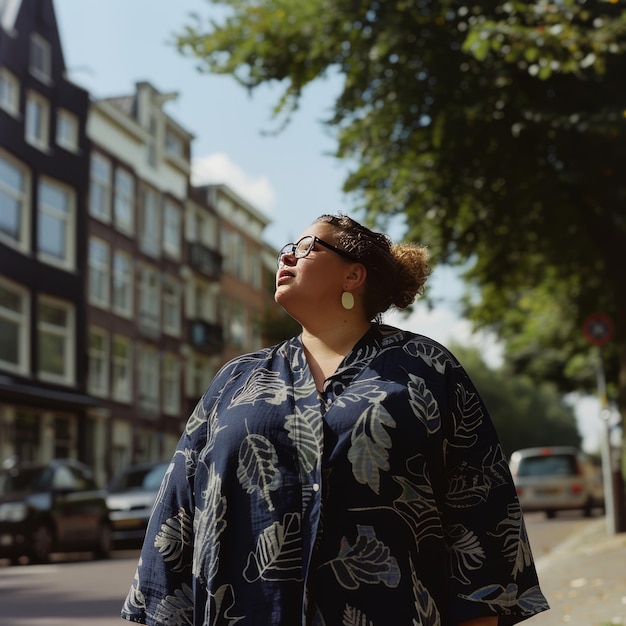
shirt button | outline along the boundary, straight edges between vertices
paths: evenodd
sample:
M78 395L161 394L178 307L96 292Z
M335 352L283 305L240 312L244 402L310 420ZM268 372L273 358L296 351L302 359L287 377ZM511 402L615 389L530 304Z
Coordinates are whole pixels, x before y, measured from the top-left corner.
M318 492L320 488L320 485L318 483L314 483L312 486L313 491Z

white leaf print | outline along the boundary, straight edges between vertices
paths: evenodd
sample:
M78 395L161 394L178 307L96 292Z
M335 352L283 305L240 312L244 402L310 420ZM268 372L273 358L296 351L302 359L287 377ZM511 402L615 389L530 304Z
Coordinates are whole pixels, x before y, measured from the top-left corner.
M402 517L410 528L416 544L429 537L443 538L443 534L439 512L430 481L429 477L424 471L415 483L402 476L393 476L394 480L403 487L399 497L394 500L393 507Z
M457 409L453 412L454 422L454 439L453 444L457 447L472 447L478 441L478 435L476 431L480 428L484 418L483 409L478 394L472 391L468 391L460 382L456 389L456 395Z
M188 585L183 584L181 589L176 589L173 595L168 595L160 601L156 608L153 618L157 623L168 624L168 626L181 626L193 624L193 594L191 589Z
M355 403L359 403L366 399L371 404L380 404L387 396L387 392L381 388L378 384L371 382L375 379L365 379L360 381L354 381L346 391L336 398L334 404L339 407L345 407L350 402Z
M444 373L448 367L458 367L457 361L453 359L449 352L445 351L441 346L422 336L408 341L403 347L403 351L412 356L422 359L428 366L433 367L438 373Z
M275 581L284 581L289 580L302 581L302 563L300 525L300 514L290 513L283 518L283 523L275 522L264 530L258 538L255 552L249 554L247 564L243 574L246 581L253 582L259 579Z
M503 543L503 555L510 562L514 564L513 573L514 577L532 563L532 554L527 534L523 532L522 517L522 512L519 503L512 503L507 508L508 517L500 522L497 527L500 532L494 533L489 533L493 536L501 538Z
M539 607L547 608L544 596L542 594L538 585L532 587L528 589L520 595L518 587L515 583L509 583L506 588L499 584L494 583L475 590L475 591L468 595L460 594L460 597L468 600L487 604L492 607L499 613L507 614L507 609L514 607L520 607L526 615L533 615Z
M185 557L185 547L191 546L193 541L192 518L181 506L176 516L169 518L163 523L154 540L154 546L159 550L165 562L175 561L173 568L174 571L182 571L187 564L187 560Z
M417 418L421 421L426 428L429 434L435 433L440 429L441 423L441 417L438 405L432 393L425 383L424 379L409 373L409 380L407 385L409 396L409 404Z
M392 445L391 437L384 427L395 428L395 422L387 410L380 404L374 404L369 406L363 414L358 418L351 435L351 446L348 452L348 458L351 464L354 477L361 484L366 484L378 495L380 488L380 472L389 470L389 456L388 451Z
M361 611L349 605L345 605L342 621L342 626L374 626L373 622L369 620L365 614Z
M218 567L220 547L219 539L227 525L226 518L227 503L226 497L221 494L222 482L220 475L215 471L215 465L210 465L206 481L206 487L196 505L196 513L194 519L194 531L198 540L195 544L192 573L205 581L211 580L217 571Z
M340 585L347 589L354 590L358 589L361 583L370 584L376 584L382 582L388 587L393 588L398 586L401 575L396 559L391 555L388 547L376 538L373 527L357 525L358 533L354 546L350 545L345 537L342 540L338 557L329 562Z
M246 618L243 616L236 616L230 615L230 610L234 608L235 602L234 591L232 585L228 584L218 588L215 594L209 594L209 601L207 604L207 608L209 615L205 616L205 623L209 626L231 626Z
M249 495L256 492L267 502L269 512L273 511L274 507L271 500L270 491L277 489L281 483L281 476L278 467L278 459L275 449L269 440L262 435L254 434L248 434L240 446L239 452L237 474L240 483Z
M413 566L412 571L413 588L415 599L415 603L418 617L412 620L412 626L441 626L441 618L436 605L431 595L421 581L417 579Z
M296 407L296 413L287 416L285 425L291 439L296 447L303 477L304 476L315 469L321 454L320 443L322 440L323 423L319 409L313 409L309 408L301 412Z
M288 389L279 372L269 370L265 368L260 368L254 370L238 392L234 395L230 403L230 407L243 404L250 404L254 405L255 402L266 402L270 404L279 405L283 403L286 399L288 394Z
M201 398L195 407L185 426L185 430L187 434L191 434L201 426L205 421L205 417L203 405L203 398Z
M471 580L466 574L471 571L479 569L483 564L485 560L485 553L476 535L471 531L462 525L455 525L447 531L449 543L451 547L450 555L451 559L452 576L465 584L470 584Z
M143 562L140 556L137 570L136 569L132 585L123 606L123 612L130 614L135 612L134 609L137 608L145 610L146 608L146 603L144 594L140 589L141 585L139 575L139 568Z

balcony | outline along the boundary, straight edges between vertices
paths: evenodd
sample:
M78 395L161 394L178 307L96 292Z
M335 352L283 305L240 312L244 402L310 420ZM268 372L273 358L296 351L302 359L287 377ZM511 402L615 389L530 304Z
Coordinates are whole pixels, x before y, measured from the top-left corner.
M192 347L208 354L219 354L223 348L223 343L222 326L210 323L203 320L190 320L189 327L189 341Z
M222 256L217 252L200 243L194 242L189 244L189 261L191 268L214 280L219 280L222 274Z

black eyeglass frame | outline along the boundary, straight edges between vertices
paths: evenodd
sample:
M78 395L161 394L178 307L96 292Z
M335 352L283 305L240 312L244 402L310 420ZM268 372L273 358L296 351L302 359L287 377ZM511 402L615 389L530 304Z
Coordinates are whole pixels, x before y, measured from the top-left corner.
M296 259L304 258L307 257L314 248L315 243L318 243L330 250L351 261L356 261L356 259L349 253L323 240L316 236L308 235L303 237L298 241L294 243L289 243L282 247L278 254L277 263L280 268L282 260L282 257L286 254L293 254ZM309 238L312 240L310 245L304 254L297 255L296 251L301 242Z

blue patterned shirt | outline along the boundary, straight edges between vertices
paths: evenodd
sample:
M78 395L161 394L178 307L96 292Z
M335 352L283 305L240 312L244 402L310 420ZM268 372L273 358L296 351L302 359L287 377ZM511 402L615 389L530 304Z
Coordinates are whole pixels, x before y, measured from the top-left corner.
M506 460L484 405L467 374L451 353L433 340L387 326L373 325L318 392L308 367L300 337L232 360L220 370L190 417L159 492L149 524L136 575L122 611L123 618L148 625L237 626L450 626L479 616L500 616L499 626L512 625L549 608L539 586L521 511Z

